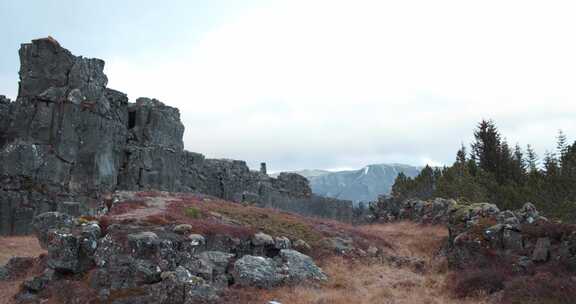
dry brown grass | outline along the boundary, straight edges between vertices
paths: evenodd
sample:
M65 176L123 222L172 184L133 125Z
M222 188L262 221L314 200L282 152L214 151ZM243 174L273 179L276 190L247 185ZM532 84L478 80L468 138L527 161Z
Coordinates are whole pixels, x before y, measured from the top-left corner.
M450 275L445 266L445 258L435 255L447 235L446 227L437 226L427 226L406 222L399 223L362 226L358 229L365 234L374 235L386 239L391 243L396 254L420 258L426 261L428 271L423 272L416 272L408 267L399 268L390 264L372 259L349 259L341 257L333 257L321 263L324 270L330 278L328 282L320 284L304 284L296 286L278 288L269 291L257 290L237 290L230 296L230 300L235 299L234 303L266 303L272 299L282 303L299 304L452 304L460 303L467 304L486 304L490 303L488 298L482 296L472 299L458 299L454 297L447 285L451 283L446 279Z
M35 257L45 252L40 246L35 236L19 236L17 237L0 237L0 265L4 265L10 258L14 256L31 257Z
M432 258L440 248L448 235L447 227L437 225L426 225L418 224L411 222L405 221L396 223L384 224L378 224L362 226L358 228L368 234L375 235L385 239L392 244L392 248L400 255L410 256L422 258Z
M4 265L12 256L23 256L36 257L45 252L40 246L35 236L20 236L18 237L0 237L0 265ZM5 304L12 303L12 297L17 293L19 286L25 279L15 281L5 282L0 281L0 304ZM30 278L34 274L30 274Z

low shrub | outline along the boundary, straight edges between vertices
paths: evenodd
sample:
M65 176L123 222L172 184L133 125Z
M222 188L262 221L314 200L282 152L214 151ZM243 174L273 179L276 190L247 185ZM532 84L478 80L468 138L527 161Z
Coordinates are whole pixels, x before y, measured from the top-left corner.
M525 224L521 226L521 230L523 235L529 238L535 239L544 237L548 237L553 240L560 242L564 236L569 234L576 230L576 225L558 223L541 221L534 224Z
M456 297L460 298L475 297L484 294L492 294L505 288L505 282L508 275L499 269L493 268L489 269L485 269L467 270L452 274L449 278L453 287L453 291Z
M184 214L188 217L193 219L197 219L201 218L202 214L200 210L198 208L192 207L188 207L184 209Z
M523 276L517 277L513 279L507 284L503 295L502 302L508 304L573 304L576 300L576 280L566 276L560 276L547 272L543 273L538 273L531 277Z

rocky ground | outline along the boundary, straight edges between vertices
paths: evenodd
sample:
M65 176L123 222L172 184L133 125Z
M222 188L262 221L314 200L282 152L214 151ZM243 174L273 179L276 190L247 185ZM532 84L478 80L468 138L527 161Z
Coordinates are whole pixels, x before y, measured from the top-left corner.
M51 213L36 220L36 227L61 226L56 229L39 229L37 237L48 253L37 259L12 260L8 265L10 280L1 284L4 302L13 303L154 303L160 297L159 303L193 303L192 298L221 303L339 303L482 303L480 299L466 300L453 298L446 280L449 275L445 259L438 250L448 234L442 226L426 226L407 222L361 226L354 226L333 221L308 218L288 213L228 202L208 196L151 192L119 192L115 197L115 203L107 215L97 218L78 218L68 223L68 217ZM22 246L14 246L13 255L35 255L43 251L35 242L36 237L21 237ZM101 230L99 236L93 238L92 227L97 224ZM192 295L169 300L169 294ZM96 249L91 250L91 239L97 242ZM17 300L10 298L17 294Z
M463 205L451 200L406 201L390 209L385 218L390 222L356 226L326 219L310 218L286 212L225 201L214 197L194 194L171 194L164 192L116 192L110 210L103 216L74 218L60 213L46 213L35 219L36 238L47 253L37 258L13 258L0 270L2 301L16 303L259 303L267 304L284 303L367 303L572 303L576 292L576 277L572 267L576 253L576 227L554 222L543 217L529 204L516 211L501 211L489 204ZM30 236L16 239L3 239L3 243L13 243L11 255L35 255L43 251Z

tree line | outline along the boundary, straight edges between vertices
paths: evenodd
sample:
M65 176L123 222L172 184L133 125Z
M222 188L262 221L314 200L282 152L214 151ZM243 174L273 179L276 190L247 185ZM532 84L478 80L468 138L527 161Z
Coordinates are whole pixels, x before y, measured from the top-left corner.
M493 203L502 209L518 209L526 202L531 202L548 216L566 221L576 222L576 142L569 144L566 135L560 130L557 139L557 146L554 152L547 152L541 160L529 144L524 150L517 144L512 148L502 136L494 122L490 120L482 120L474 131L474 141L468 150L463 144L456 154L456 159L453 165L440 168L425 167L414 179L400 173L397 177L393 186L390 199L399 200L410 198L428 199L434 197L452 198L468 203L485 202Z

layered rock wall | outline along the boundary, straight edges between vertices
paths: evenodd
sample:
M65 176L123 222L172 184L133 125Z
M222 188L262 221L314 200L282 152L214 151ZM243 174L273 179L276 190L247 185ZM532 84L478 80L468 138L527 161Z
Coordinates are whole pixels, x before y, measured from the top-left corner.
M286 174L274 179L261 172L250 171L244 161L207 159L201 154L185 151L182 140L184 129L178 109L170 107L155 99L141 98L130 104L125 94L106 87L108 79L103 72L104 61L75 56L50 37L22 45L19 52L21 64L18 98L13 102L0 95L0 234L26 234L30 232L30 222L34 216L43 212L58 210L60 202L71 201L80 202L80 213L92 213L100 207L103 197L116 190L157 190L179 192L199 192L235 201L245 201L264 206L273 206L316 216L333 215L323 212L336 204L343 210L349 209L350 202L326 202L320 199L311 199L311 192L307 180L299 176ZM301 207L287 206L292 198L297 198ZM307 204L319 204L318 212L313 211Z

